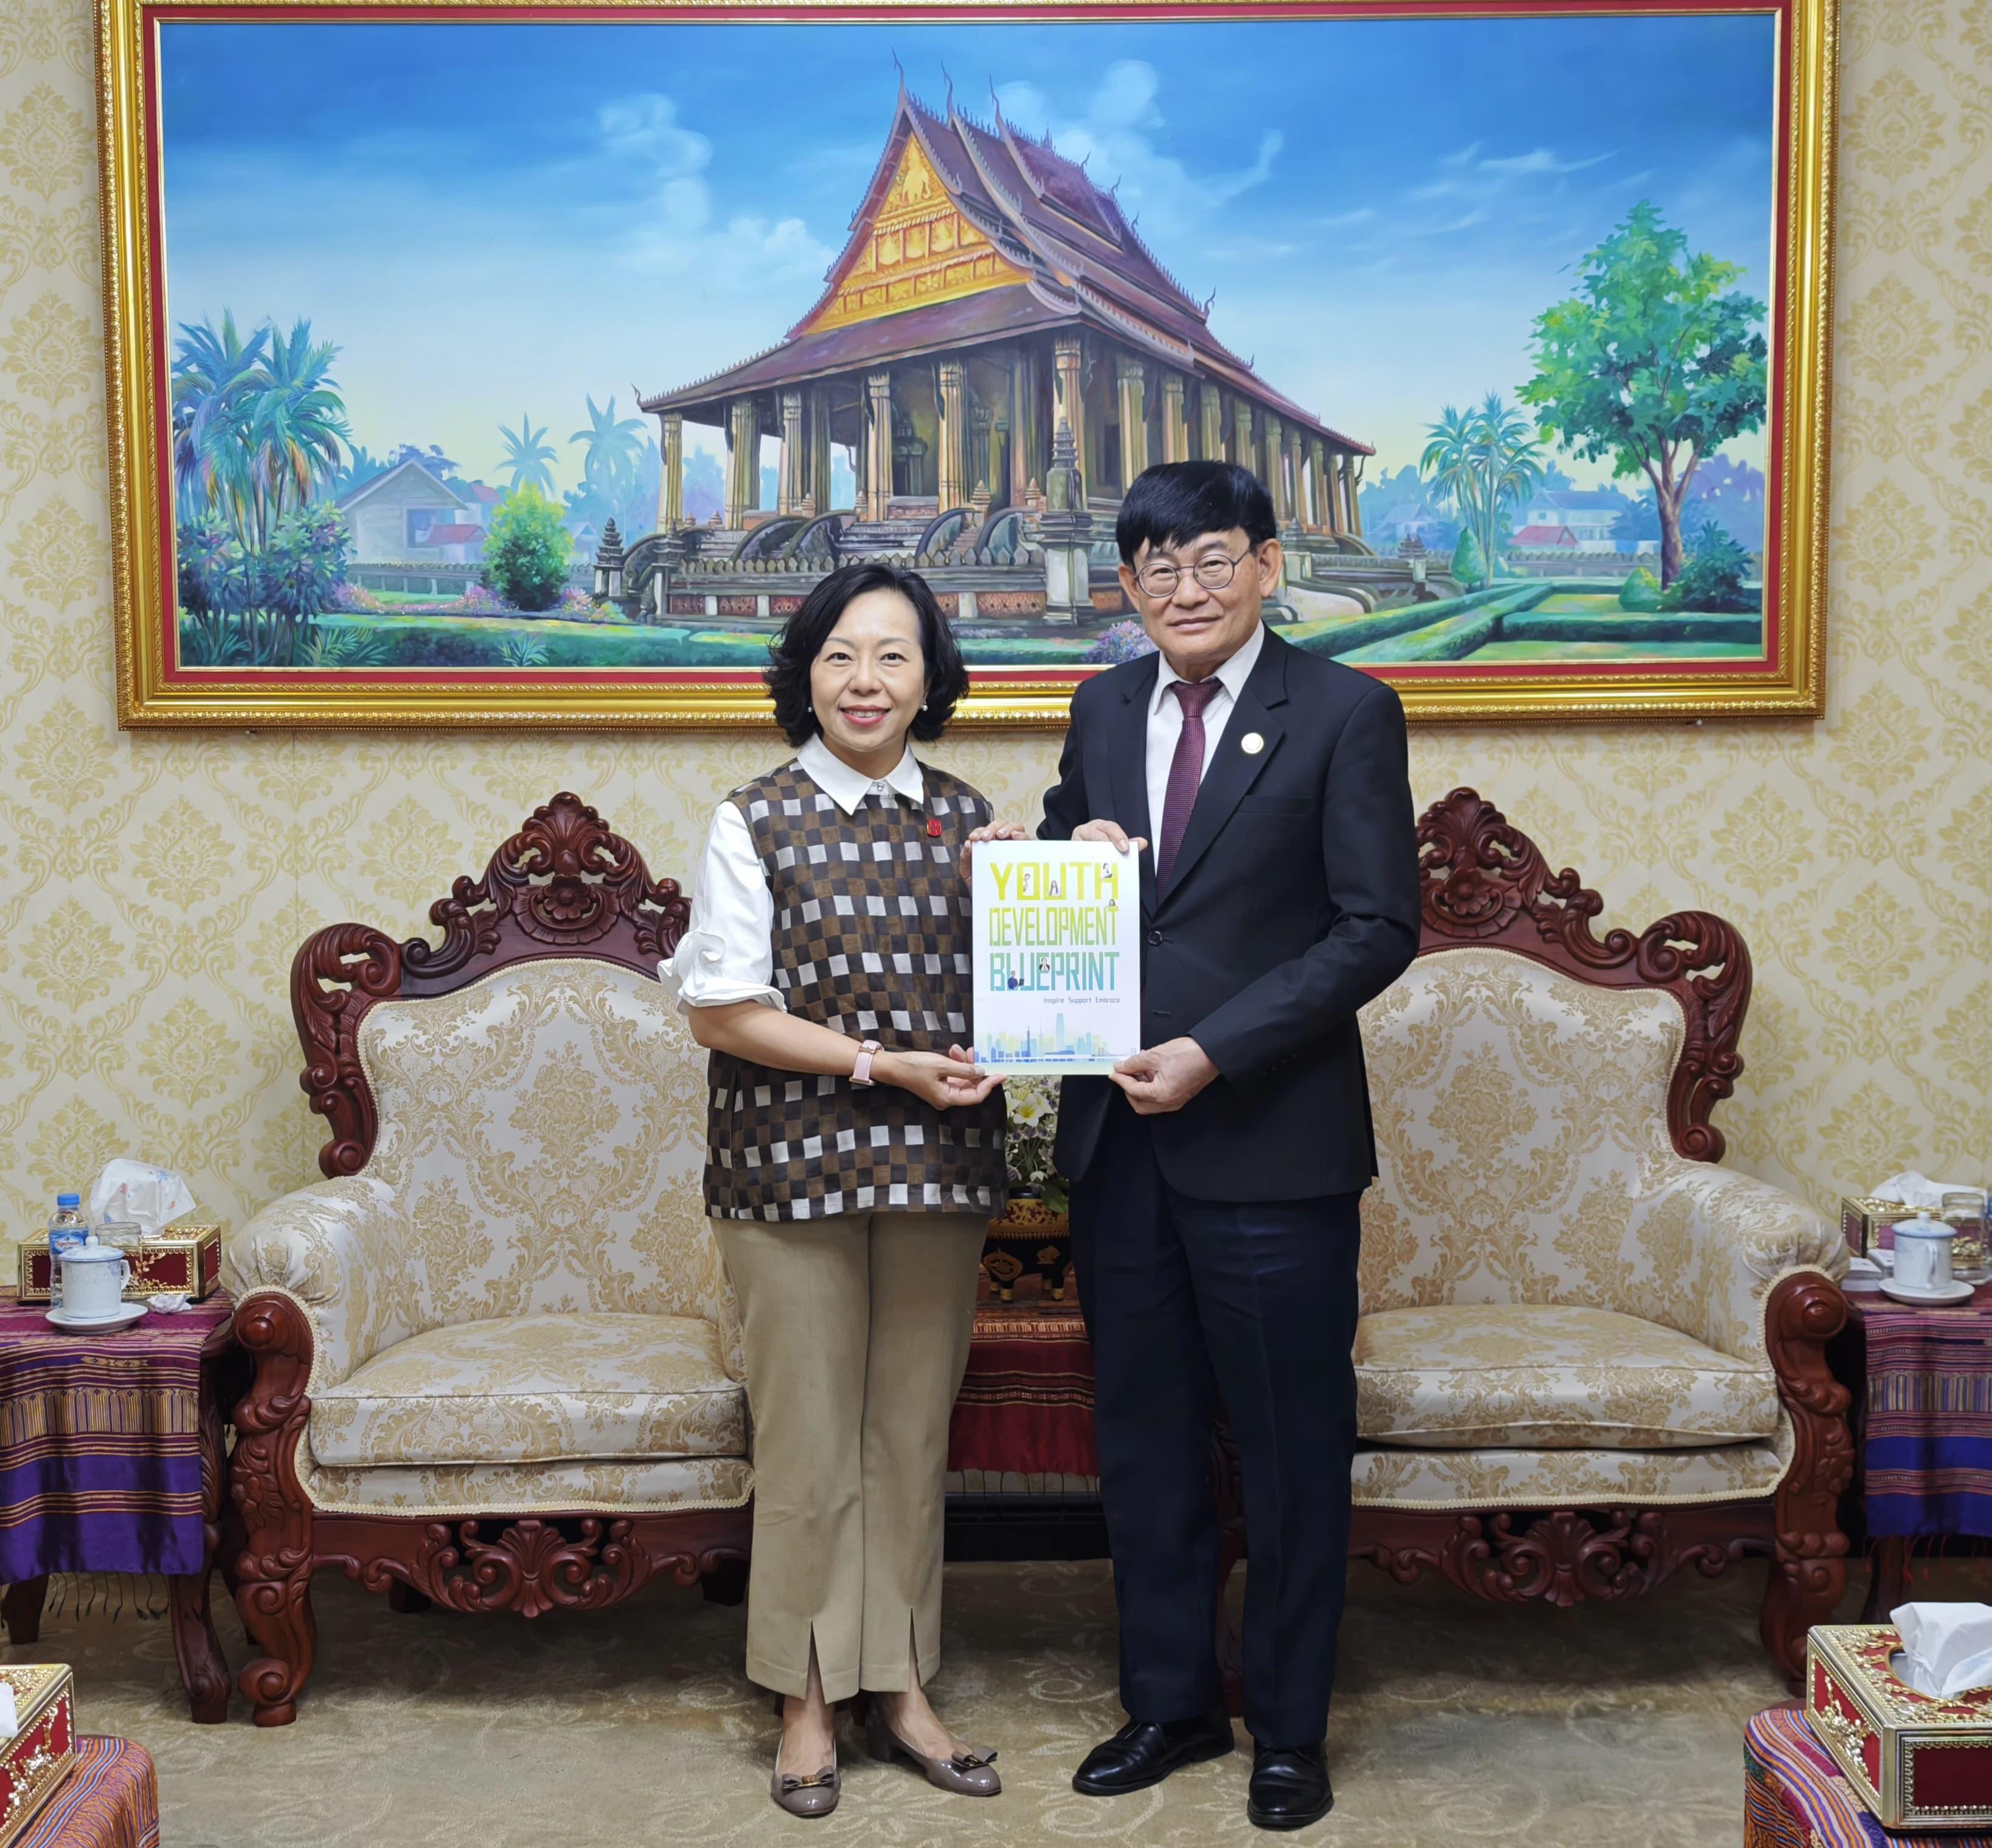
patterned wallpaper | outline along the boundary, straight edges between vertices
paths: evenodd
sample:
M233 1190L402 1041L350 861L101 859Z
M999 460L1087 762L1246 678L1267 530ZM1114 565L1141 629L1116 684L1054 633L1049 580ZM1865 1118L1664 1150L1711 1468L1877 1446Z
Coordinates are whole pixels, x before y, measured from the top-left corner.
M1908 1164L1947 1178L1992 1170L1992 885L1987 850L1992 678L1992 0L1845 0L1828 718L1799 724L1414 733L1419 801L1471 783L1607 896L1612 920L1637 926L1683 904L1721 910L1747 933L1758 970L1739 1094L1720 1111L1737 1164L1824 1201ZM231 1219L313 1175L322 1127L302 1101L285 981L292 950L318 924L352 917L409 934L456 872L474 871L534 803L565 786L592 800L660 871L688 876L711 803L771 759L773 738L121 734L114 722L90 12L87 0L11 0L0 12L0 1209L15 1233L39 1224L56 1185L84 1185L108 1156L131 1154L184 1168L203 1204ZM1030 818L1056 755L1052 737L950 740L937 754L1018 817Z

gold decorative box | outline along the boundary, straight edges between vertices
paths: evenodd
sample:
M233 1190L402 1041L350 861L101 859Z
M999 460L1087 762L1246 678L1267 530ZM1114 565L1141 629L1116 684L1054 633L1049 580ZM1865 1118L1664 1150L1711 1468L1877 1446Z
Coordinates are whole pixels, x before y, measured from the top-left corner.
M1992 1828L1992 1689L1977 1690L1945 1700L1922 1694L1900 1680L1890 1664L1902 1644L1895 1627L1884 1625L1814 1626L1808 1638L1806 1708L1809 1723L1868 1808L1886 1829Z
M218 1223L189 1222L172 1224L157 1234L147 1236L130 1255L132 1275L124 1294L128 1299L139 1299L161 1294L185 1293L192 1301L201 1301L212 1293L220 1280L221 1228ZM50 1301L50 1255L45 1239L32 1239L19 1248L19 1301L29 1304Z
M1893 1226L1898 1222L1916 1218L1918 1209L1895 1202L1865 1197L1842 1197L1840 1202L1842 1232L1851 1250L1857 1256L1867 1256L1873 1248L1893 1249Z
M69 1775L77 1760L73 1707L73 1679L70 1667L56 1663L0 1667L0 1676L14 1692L19 1729L12 1738L0 1743L0 1848L15 1842Z

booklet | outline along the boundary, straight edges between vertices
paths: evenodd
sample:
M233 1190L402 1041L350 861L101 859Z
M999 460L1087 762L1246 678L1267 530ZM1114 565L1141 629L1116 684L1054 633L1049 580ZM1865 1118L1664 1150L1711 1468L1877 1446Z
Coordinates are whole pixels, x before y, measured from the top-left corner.
M1104 844L1033 841L978 843L973 859L974 1055L978 1065L991 1072L1032 1075L1103 1074L1141 1045L1139 861Z

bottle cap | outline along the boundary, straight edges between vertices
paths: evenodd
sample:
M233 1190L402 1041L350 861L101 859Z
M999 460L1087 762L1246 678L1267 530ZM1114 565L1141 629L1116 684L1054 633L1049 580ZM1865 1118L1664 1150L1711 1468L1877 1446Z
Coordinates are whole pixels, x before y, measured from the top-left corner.
M80 1196L77 1192L60 1192L56 1197L56 1204L58 1209L79 1209L80 1203Z

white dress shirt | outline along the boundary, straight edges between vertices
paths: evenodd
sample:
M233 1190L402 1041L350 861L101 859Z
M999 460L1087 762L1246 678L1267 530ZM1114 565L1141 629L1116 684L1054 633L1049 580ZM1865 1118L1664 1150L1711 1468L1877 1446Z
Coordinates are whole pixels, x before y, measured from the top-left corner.
M785 1011L784 997L773 984L773 933L775 914L774 898L745 818L733 802L722 801L715 813L694 887L688 926L674 957L659 966L661 977L677 985L680 1008L757 1001ZM852 815L867 799L924 805L924 779L909 747L897 765L882 779L868 779L844 762L816 735L799 748L794 759L846 815Z
M1145 767L1149 807L1148 837L1152 851L1161 833L1171 766L1182 728L1182 707L1170 687L1180 678L1161 656L1147 723ZM1204 757L1199 771L1199 784L1213 760L1230 716L1262 651L1265 632L1263 622L1247 640L1215 673L1221 690L1210 699L1203 714Z

